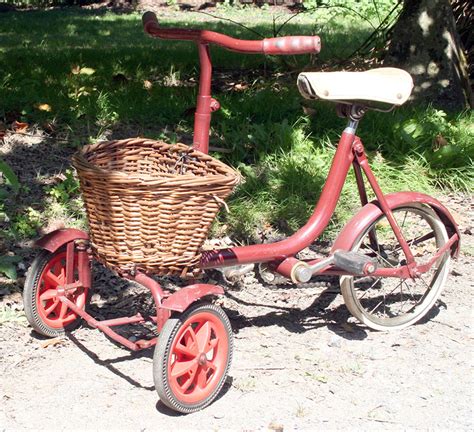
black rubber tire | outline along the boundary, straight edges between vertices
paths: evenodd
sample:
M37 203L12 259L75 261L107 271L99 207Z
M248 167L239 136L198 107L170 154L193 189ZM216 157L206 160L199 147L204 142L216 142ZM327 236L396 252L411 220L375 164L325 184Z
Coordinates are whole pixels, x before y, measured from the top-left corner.
M228 318L224 311L218 306L210 303L199 302L194 304L183 313L178 316L169 318L166 322L159 336L158 343L155 348L153 363L153 372L155 387L160 398L161 402L173 410L183 413L192 413L200 410L211 404L218 395L224 384L231 364L233 353L233 332ZM216 387L208 397L201 401L195 404L187 404L180 401L173 392L169 385L168 372L168 362L170 361L171 349L174 339L183 324L188 318L200 312L208 312L213 314L220 320L224 327L228 340L228 349L225 370Z
M58 254L64 252L64 247L53 253L43 249L34 260L28 270L25 281L23 293L23 300L25 313L29 324L33 327L34 331L44 336L51 337L58 337L63 335L67 332L75 329L81 324L81 318L79 317L67 326L61 329L50 327L43 321L38 312L36 298L38 287L39 279L44 269L50 261ZM89 288L89 294L86 300L86 306L87 306L91 290Z

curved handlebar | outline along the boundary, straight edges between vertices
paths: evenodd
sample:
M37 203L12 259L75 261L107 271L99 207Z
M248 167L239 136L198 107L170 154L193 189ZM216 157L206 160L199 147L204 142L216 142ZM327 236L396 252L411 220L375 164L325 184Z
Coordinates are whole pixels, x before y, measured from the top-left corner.
M245 53L258 53L272 55L289 55L313 53L319 53L321 48L321 44L319 36L292 36L271 38L260 40L243 40L230 37L223 34L211 31L205 30L181 29L177 28L160 28L156 16L153 12L147 12L143 15L142 20L145 32L152 36L165 39L184 40L190 40L205 44L212 43L233 51Z

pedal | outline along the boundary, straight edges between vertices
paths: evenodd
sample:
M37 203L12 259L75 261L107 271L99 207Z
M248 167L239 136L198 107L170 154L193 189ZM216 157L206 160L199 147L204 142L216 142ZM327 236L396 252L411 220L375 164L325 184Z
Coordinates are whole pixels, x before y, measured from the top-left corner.
M377 268L377 262L369 257L360 253L351 251L336 251L334 254L334 265L341 269L353 274L362 275L368 275L374 272Z

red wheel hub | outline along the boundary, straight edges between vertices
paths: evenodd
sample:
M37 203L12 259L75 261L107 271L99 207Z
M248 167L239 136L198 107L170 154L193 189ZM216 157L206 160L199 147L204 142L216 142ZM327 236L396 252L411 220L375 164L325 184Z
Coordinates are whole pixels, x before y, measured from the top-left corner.
M38 281L38 286L36 302L39 314L44 323L50 327L55 328L63 328L75 321L79 317L58 299L58 286L64 286L66 283L66 250L57 254L51 259L43 270ZM78 288L68 293L67 297L79 307L84 308L87 296L87 289L83 288ZM78 282L78 255L76 251L74 254L74 263L73 267L74 275L73 282Z
M182 325L173 341L168 367L169 385L175 396L183 403L196 404L210 396L218 385L225 371L228 358L229 343L227 331L220 319L215 315L209 312L201 312L188 318Z

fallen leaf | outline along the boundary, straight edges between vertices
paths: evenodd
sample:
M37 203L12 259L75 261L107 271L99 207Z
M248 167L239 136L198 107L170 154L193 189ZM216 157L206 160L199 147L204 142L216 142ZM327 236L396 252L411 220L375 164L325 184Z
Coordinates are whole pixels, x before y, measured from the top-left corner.
M91 75L95 73L95 70L92 68L88 67L84 67L80 69L79 74L86 75Z
M13 130L17 133L23 134L27 132L26 131L29 125L27 124L29 123L20 122L15 120L12 125Z
M438 134L433 141L433 150L437 150L440 149L440 148L448 145L448 142L445 137L444 137L440 134Z
M45 103L39 103L35 105L36 108L41 111L51 112L52 109L50 105Z
M4 124L0 122L0 142L3 141L6 132L6 128L5 124Z
M147 90L148 90L152 89L153 85L149 80L144 80L143 83L143 87Z
M55 346L64 344L64 340L58 337L59 338L55 338L47 340L41 343L41 347L43 348L47 348L50 346Z
M241 83L237 83L234 87L235 90L239 91L243 91L247 89L249 85Z

